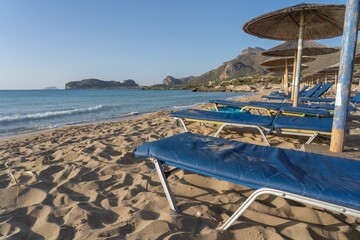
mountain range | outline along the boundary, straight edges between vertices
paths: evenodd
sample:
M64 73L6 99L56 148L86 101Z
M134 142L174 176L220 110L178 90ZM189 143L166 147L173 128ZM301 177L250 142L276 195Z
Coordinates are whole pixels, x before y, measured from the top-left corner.
M266 50L259 47L254 48L250 47L245 49L235 58L222 64L222 65L215 69L207 72L197 77L193 76L181 78L175 78L171 76L167 76L163 81L163 84L168 86L189 84L192 85L199 85L206 84L210 82L218 82L228 80L233 78L250 76L251 75L262 75L266 74L265 68L259 65L260 63L268 58L259 54Z
M241 52L237 57L224 63L217 68L209 71L199 76L193 76L181 78L176 78L168 75L163 81L162 84L167 86L188 85L207 85L210 83L219 83L232 80L243 77L268 76L272 76L275 74L267 72L265 67L264 67L259 64L269 58L261 55L261 52L265 51L265 49L258 47L248 47ZM310 67L301 72L303 77L316 73L316 72L339 62L340 58L340 51L335 53L325 55L315 56L317 60L305 64ZM357 48L357 53L360 53L360 44L358 41Z

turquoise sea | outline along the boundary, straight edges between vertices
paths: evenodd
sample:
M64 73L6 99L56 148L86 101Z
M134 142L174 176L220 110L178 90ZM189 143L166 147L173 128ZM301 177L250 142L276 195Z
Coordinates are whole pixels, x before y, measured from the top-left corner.
M207 102L212 99L227 99L237 97L245 96L247 93L203 92L193 92L185 90L77 90L0 90L0 137L14 135L69 125L85 123L114 120L134 115L166 109L175 109L190 108L198 104Z

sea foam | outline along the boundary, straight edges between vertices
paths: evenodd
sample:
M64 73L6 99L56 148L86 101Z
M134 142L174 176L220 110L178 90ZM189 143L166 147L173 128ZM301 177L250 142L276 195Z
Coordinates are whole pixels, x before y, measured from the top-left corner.
M21 120L34 119L48 118L50 117L62 115L68 115L80 113L84 112L88 112L95 111L103 107L102 105L98 105L96 106L85 108L79 108L67 110L55 111L50 111L35 113L31 113L20 115L22 114L18 114L3 116L0 117L0 122L21 121Z

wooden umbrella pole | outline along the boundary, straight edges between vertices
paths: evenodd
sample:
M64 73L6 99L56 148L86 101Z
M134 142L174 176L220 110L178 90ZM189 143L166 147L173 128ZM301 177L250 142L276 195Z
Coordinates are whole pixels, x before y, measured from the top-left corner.
M293 73L291 87L291 100L293 100L294 96L294 88L295 78L297 58L297 53L295 50L294 58Z
M338 72L335 72L334 77L334 92L336 95L338 80Z
M300 21L299 38L298 43L297 58L295 80L294 88L294 92L293 107L297 107L298 105L298 100L300 77L301 72L302 56L303 45L304 25L304 15L302 12L300 16Z
M336 94L335 104L330 147L330 151L337 152L342 152L344 147L345 139L346 124L348 112L348 108L350 96L351 83L354 66L354 61L357 39L357 32L359 8L360 0L347 0L342 41L342 47L340 59L340 65L338 83Z
M285 65L284 80L284 86L283 84L285 95L288 95L289 94L288 87L288 62L289 61L285 60Z

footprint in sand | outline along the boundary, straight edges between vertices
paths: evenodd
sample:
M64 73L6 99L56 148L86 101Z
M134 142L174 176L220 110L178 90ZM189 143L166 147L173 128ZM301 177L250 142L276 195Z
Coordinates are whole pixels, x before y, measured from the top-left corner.
M13 186L5 189L0 189L0 196L2 196L0 203L0 208L15 208L13 207L19 208L31 206L41 203L46 197L47 193L41 190L33 188L22 188L22 189L17 186Z

